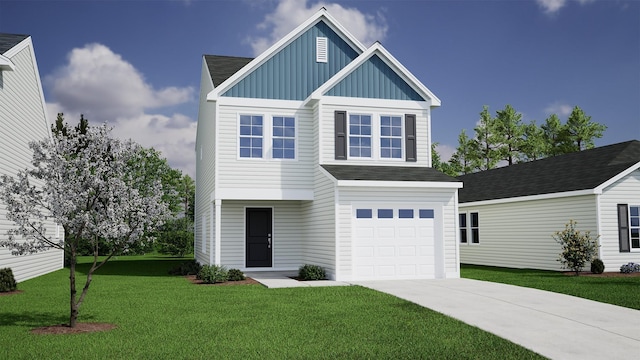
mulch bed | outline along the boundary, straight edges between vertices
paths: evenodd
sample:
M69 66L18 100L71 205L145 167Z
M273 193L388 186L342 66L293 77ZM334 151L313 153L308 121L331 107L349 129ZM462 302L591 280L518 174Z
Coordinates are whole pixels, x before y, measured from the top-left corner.
M579 276L596 277L638 277L640 276L640 272L629 273L613 272L603 272L602 274L598 274L592 273L588 271L583 271L585 272L580 272ZM563 272L564 275L571 276L575 276L575 272L571 271L572 272Z
M36 334L68 334L89 333L112 330L117 327L116 325L107 323L76 323L76 327L72 328L66 324L62 324L50 326L42 327L31 330L31 333Z
M212 286L222 286L245 285L251 285L255 284L259 285L260 283L257 281L253 279L248 277L247 276L245 280L237 281L228 281L223 283L207 284L205 283L201 280L196 279L195 275L188 275L184 277L192 283L197 285Z
M16 291L4 292L0 292L0 296L7 296L17 294L23 293L25 291L21 290L14 290Z

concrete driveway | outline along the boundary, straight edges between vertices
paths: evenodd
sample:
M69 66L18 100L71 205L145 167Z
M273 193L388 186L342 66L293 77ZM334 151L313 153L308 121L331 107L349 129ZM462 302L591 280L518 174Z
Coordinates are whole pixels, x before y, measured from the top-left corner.
M640 355L640 311L556 293L503 284L467 279L448 279L442 280L365 281L352 283L393 295L455 318L504 338L552 359L638 359Z

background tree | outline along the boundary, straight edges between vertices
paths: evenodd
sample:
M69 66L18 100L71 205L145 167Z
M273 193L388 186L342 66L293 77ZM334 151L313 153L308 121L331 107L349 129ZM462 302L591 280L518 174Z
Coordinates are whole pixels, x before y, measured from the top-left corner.
M545 123L541 126L542 132L542 136L545 150L544 152L545 156L556 156L565 153L563 146L564 146L566 133L563 125L556 114L551 114L545 121Z
M56 135L53 142L47 139L29 144L33 151L32 166L19 172L15 177L3 176L0 185L0 197L6 205L7 218L15 223L15 227L8 231L8 240L0 241L0 245L11 249L14 255L35 253L53 248L62 250L70 256L70 307L69 326L75 327L80 307L86 297L94 272L115 255L142 241L148 240L147 234L160 226L168 214L168 207L162 200L162 186L160 181L146 178L144 154L140 146L131 141L122 142L110 136L110 130L104 125L96 128L88 128L84 134L78 129L67 129L66 136L61 132ZM88 272L81 294L77 297L76 282L76 259L79 247L88 243L94 249L93 262ZM58 240L48 233L44 223L49 216L64 228L65 240ZM97 243L101 239L108 245L109 253L103 260L98 261ZM40 187L33 186L34 181L44 184Z
M501 158L500 149L500 144L499 129L496 122L496 119L492 117L488 110L488 106L485 105L480 115L480 120L478 125L474 128L475 134L475 140L477 143L476 151L477 149L478 170L487 170L495 168Z
M534 120L530 123L524 125L524 130L523 139L520 150L520 159L523 161L531 161L543 158L546 152L546 146L543 138L544 134L543 129L536 124Z
M478 153L478 144L475 140L468 137L465 130L463 128L458 138L458 146L455 153L454 153L449 161L451 171L457 174L451 176L456 176L462 174L467 174L471 173L476 169L480 167L480 160L477 155Z
M525 127L522 123L522 114L515 111L515 110L511 105L507 104L503 110L497 111L495 121L495 133L496 141L501 145L498 145L501 160L505 160L508 165L512 165L517 159L522 157L521 152L523 147Z
M458 172L454 169L452 167L450 163L441 161L440 155L437 151L436 147L437 147L438 143L432 143L432 157L432 168L433 168L446 174L453 177L458 176Z
M601 138L607 127L604 125L597 123L591 121L591 116L587 116L582 109L575 105L567 120L565 127L564 147L565 153L579 151L594 148L594 138Z

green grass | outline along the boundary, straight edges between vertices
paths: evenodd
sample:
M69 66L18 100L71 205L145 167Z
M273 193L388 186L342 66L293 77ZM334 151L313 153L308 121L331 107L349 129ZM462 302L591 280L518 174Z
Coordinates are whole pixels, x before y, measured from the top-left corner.
M353 358L400 359L519 359L542 358L536 354L508 341L435 312L395 297L357 286L316 288L268 289L258 285L220 286L200 286L191 284L183 277L167 276L167 270L182 261L178 259L148 256L144 257L122 257L109 263L96 274L85 302L80 310L80 322L104 322L116 324L117 329L100 333L64 335L36 335L29 333L32 328L67 322L68 312L68 269L63 270L21 283L22 294L0 297L0 358L9 359L59 358L78 359L106 358L147 359L216 359L220 358L253 359L337 359ZM86 272L86 264L79 267Z
M640 296L638 296L640 287L640 277L625 276L621 277L608 277L568 276L561 272L526 269L516 269L471 265L461 265L461 277L503 283L539 289L576 296L597 301L640 310Z

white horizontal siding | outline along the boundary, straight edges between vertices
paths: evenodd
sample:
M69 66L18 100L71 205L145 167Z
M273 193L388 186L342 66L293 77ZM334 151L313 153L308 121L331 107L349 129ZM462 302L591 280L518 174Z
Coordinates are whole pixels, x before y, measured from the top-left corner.
M32 155L27 143L51 137L45 112L45 105L42 100L42 95L31 45L27 46L10 58L16 67L15 71L3 71L0 89L0 175L15 176L18 170L29 167ZM11 267L17 281L23 281L62 268L63 264L63 252L56 249L32 255L16 257L11 254L9 249L0 248L0 268ZM0 240L4 240L8 237L6 233L9 228L13 227L13 223L6 219L6 207L0 202ZM49 220L46 224L48 234L55 236L55 224ZM34 185L42 185L36 181Z
M219 129L218 143L216 149L218 153L218 177L217 188L222 189L304 190L312 190L313 184L314 155L313 150L313 119L311 109L303 109L246 107L227 105L218 105L218 131ZM239 159L238 154L238 119L241 114L263 115L265 125L263 129L264 134L271 133L272 129L268 125L272 116L292 116L296 118L297 132L297 160L266 159ZM271 144L263 141L265 157L269 152Z
M368 106L351 106L333 105L324 103L321 107L320 120L322 125L321 132L322 142L320 148L320 161L322 164L355 165L373 165L396 166L430 166L430 145L429 112L426 110L408 110L401 107L402 103L396 108L379 108ZM403 116L403 120L405 114L416 114L417 162L407 162L403 160L391 159L363 159L335 160L335 111L347 111L347 117L350 113L359 114L373 114L377 119L381 115L388 115ZM373 151L379 150L379 139L372 138L374 146ZM403 157L405 150L403 147ZM375 132L379 132L378 128Z
M562 231L571 218L577 222L577 228L582 231L590 230L593 237L597 236L596 213L596 200L595 195L580 196L477 206L467 206L463 203L459 205L459 212L479 212L479 228L480 244L460 244L461 263L516 268L527 268L551 270L561 270L561 265L557 260L560 253L560 246L552 237L556 231Z
M456 189L410 188L339 188L339 211L338 215L339 227L339 265L341 277L348 278L352 276L352 239L353 203L389 204L400 205L406 204L419 207L423 204L439 204L442 208L441 229L436 229L436 242L440 242L443 254L444 277L459 277L459 267L457 262L456 243L456 232L455 221L456 217L455 206L455 197Z
M246 269L245 262L245 207L273 207L273 230L272 237L273 269L296 269L302 264L302 244L304 236L304 226L302 220L301 202L297 201L242 201L222 200L221 233L221 264L229 268Z
M617 204L623 204L640 206L640 170L635 170L630 174L619 180L605 189L600 197L600 227L601 258L605 265L605 271L619 271L621 265L631 262L640 263L640 250L636 249L631 252L620 253L619 248L618 221L617 212Z

